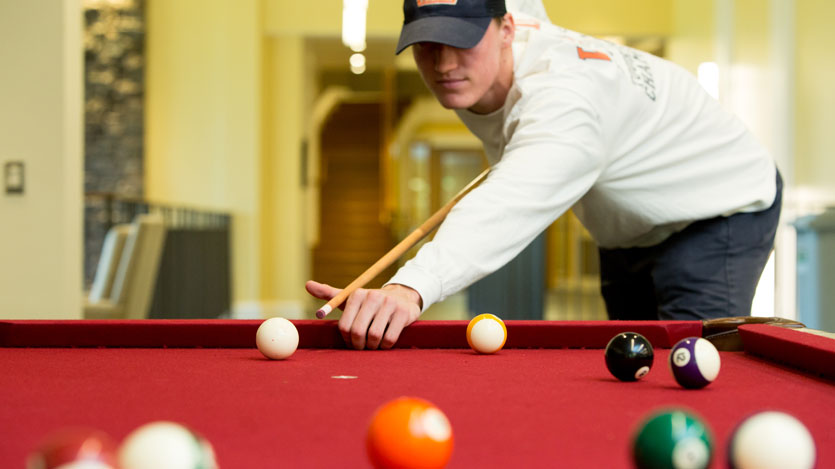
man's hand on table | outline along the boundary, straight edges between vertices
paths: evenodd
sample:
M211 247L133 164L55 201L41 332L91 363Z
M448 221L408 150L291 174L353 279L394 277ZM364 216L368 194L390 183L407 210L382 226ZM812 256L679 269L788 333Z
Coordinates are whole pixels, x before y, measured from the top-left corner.
M394 346L404 328L416 320L421 312L422 300L417 291L403 285L389 284L380 289L357 289L341 307L343 312L338 324L339 329L346 343L356 349L389 349ZM314 297L328 301L342 290L314 281L308 281L305 286L307 291Z

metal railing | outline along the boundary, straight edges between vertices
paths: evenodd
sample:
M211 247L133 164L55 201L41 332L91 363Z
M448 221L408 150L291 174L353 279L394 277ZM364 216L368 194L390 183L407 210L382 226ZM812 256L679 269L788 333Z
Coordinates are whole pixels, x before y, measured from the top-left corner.
M166 238L149 315L152 318L209 318L227 315L231 308L231 250L229 241L232 217L229 213L212 210L158 203L135 197L126 197L110 193L89 193L85 195L84 228L84 242L85 290L92 284L105 236L110 229L119 224L131 223L138 214L157 213L162 216L166 229Z

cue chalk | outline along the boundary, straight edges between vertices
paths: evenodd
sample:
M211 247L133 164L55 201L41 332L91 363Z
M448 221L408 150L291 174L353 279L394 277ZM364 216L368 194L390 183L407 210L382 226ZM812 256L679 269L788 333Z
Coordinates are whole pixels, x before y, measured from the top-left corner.
M439 226L457 202L484 180L490 172L490 168L487 168L462 189L449 201L393 248L389 251L316 312L316 317L323 320L333 309L341 304L356 290L361 288L391 265L406 252L432 231Z

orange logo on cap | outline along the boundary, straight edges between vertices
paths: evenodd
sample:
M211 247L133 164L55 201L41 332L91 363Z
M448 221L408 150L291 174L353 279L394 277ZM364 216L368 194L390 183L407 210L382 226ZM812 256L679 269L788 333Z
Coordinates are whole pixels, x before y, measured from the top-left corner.
M435 5L456 5L458 0L417 0L417 6L420 7Z

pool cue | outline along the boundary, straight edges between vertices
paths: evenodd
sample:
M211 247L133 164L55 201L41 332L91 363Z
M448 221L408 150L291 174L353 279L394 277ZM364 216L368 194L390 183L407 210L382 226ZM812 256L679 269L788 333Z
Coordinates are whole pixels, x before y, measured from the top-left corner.
M361 288L391 265L400 257L432 231L439 226L456 203L485 179L489 172L489 168L481 173L462 189L448 202L431 216L422 224L383 256L316 312L316 317L321 319L328 315L332 310L341 304L356 290Z

